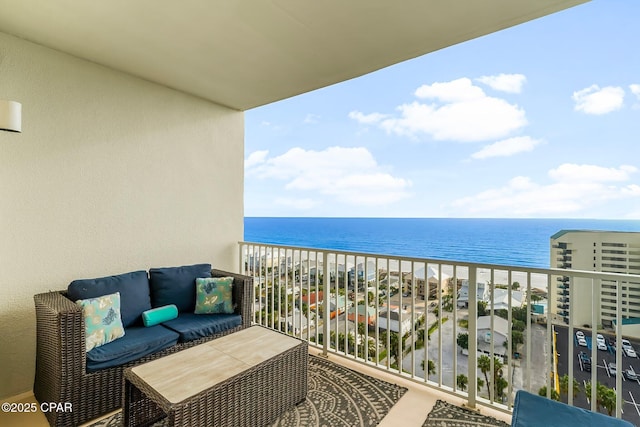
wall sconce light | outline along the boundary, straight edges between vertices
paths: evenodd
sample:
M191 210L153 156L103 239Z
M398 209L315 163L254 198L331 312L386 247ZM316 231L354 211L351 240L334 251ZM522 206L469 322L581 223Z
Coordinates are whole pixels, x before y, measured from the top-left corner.
M19 102L11 101L0 100L0 130L15 132L21 133L21 105Z

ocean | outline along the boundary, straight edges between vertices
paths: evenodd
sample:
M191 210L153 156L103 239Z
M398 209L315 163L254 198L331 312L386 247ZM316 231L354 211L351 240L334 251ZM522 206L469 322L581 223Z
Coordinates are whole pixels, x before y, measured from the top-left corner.
M320 249L334 249L377 254L459 261L545 268L549 268L549 238L560 230L640 231L640 220L548 219L470 219L448 218L311 218L299 217L283 218L245 217L244 241L251 242L308 247Z

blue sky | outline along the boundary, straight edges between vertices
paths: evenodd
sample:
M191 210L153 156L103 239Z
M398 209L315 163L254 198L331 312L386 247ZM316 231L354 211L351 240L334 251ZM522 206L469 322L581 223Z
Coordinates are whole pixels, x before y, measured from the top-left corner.
M640 56L637 45L640 40L640 0L597 0L568 10L435 52L352 80L249 111L245 115L245 216L578 218L640 219Z

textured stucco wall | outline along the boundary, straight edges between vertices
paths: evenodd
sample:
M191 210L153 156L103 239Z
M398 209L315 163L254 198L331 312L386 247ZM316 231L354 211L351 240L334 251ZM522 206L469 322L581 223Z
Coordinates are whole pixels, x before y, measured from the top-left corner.
M0 398L32 390L35 354L35 316L32 296L39 292L64 289L72 279L95 277L154 267L209 262L220 268L237 270L237 241L243 239L243 114L179 92L49 49L0 33L0 98L23 103L23 134L0 132Z

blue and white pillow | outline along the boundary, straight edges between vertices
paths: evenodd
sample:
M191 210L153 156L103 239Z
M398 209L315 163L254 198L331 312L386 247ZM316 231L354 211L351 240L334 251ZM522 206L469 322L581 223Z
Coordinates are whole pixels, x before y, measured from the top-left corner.
M86 352L113 341L125 335L125 333L121 318L120 307L120 295L117 291L116 293L77 301L75 303L82 307L85 323L85 332Z
M218 314L225 313L229 314L234 312L234 306L232 296L233 277L218 277L216 278L196 278L196 295L195 314Z

